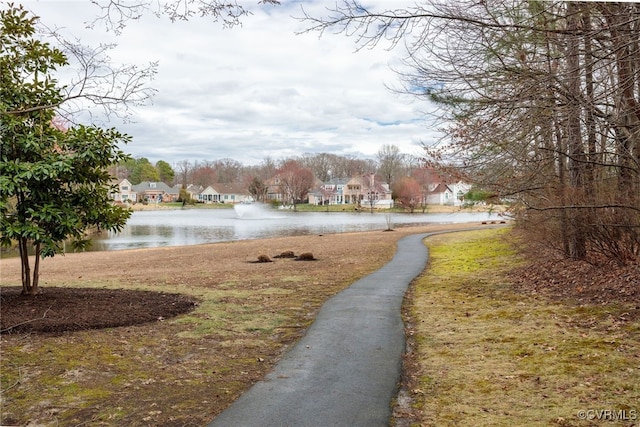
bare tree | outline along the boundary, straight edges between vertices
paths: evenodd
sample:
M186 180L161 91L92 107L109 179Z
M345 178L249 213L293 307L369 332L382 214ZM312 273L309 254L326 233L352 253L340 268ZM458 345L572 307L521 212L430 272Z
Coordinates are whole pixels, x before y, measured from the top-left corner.
M401 177L394 185L393 191L394 193L394 198L402 208L409 210L412 214L419 205L420 206L422 194L420 185L416 179L412 177Z
M216 171L214 162L210 161L198 162L196 161L192 169L191 175L192 183L200 186L205 187L218 182L218 176Z
M277 173L280 183L281 190L284 196L283 200L288 200L296 211L296 205L306 198L314 182L314 177L312 172L308 169L304 168L295 160L289 160L284 163Z
M192 167L191 163L187 160L183 160L175 163L175 169L177 173L177 182L183 187L181 188L186 188L188 184L192 183L191 178L192 171Z
M339 160L339 156L328 153L320 153L310 154L306 153L299 160L302 166L311 170L315 176L323 182L329 181L333 173L337 169L336 165Z
M345 156L337 158L335 165L332 170L334 177L343 177L347 178L362 175L376 170L376 164L374 160L368 159L359 159L352 156Z
M242 164L235 160L227 158L214 161L212 167L215 169L217 177L217 182L222 183L226 183L239 182L242 168Z
M381 147L377 152L378 166L378 175L379 173L391 188L393 184L394 179L402 175L406 156L400 152L400 148L395 145L387 144Z
M339 3L324 17L303 15L311 31L341 32L355 38L359 48L373 47L386 42L392 48L400 44L406 48L406 70L399 75L405 92L437 105L440 121L445 124L446 144L426 152L430 161L452 175L463 177L494 196L515 201L523 208L520 223L529 222L542 236L570 257L585 258L591 253L598 253L622 262L640 256L640 58L640 6L633 3L534 2L498 0L490 2L442 2L426 0L401 9L373 11L352 0Z
M81 44L79 41L71 41L62 36L57 29L51 29L39 21L38 31L41 37L57 47L67 60L66 72L63 76L68 80L61 80L60 90L63 96L54 105L46 103L6 111L4 114L20 114L51 109L55 109L59 118L67 124L75 124L88 121L95 122L100 119L93 112L97 109L106 120L113 116L127 120L131 117L132 108L146 105L156 92L149 84L157 72L157 61L143 66L132 64L113 64L107 53L116 46L111 44L94 47Z

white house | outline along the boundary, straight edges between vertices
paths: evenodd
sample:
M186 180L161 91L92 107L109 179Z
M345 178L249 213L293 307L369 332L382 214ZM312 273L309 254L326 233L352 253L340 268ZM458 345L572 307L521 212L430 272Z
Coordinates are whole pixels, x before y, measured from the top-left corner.
M254 201L252 197L244 185L237 183L216 183L211 185L217 192L220 195L222 203L248 203Z
M253 199L246 189L244 189L241 185L229 183L215 183L207 187L195 195L195 197L199 202L206 203L245 203L252 202Z
M441 183L431 185L427 194L427 204L432 205L454 205L454 194L451 188L447 184Z
M460 181L459 182L450 184L448 186L451 190L454 197L454 205L459 206L464 203L464 197L470 190L472 186L468 184Z

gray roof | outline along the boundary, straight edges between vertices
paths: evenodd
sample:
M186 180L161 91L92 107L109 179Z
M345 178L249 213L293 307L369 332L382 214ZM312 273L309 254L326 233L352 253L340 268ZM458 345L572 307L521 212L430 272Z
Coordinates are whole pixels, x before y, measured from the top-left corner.
M142 193L151 190L158 191L162 191L169 194L173 194L177 191L163 182L154 182L144 181L136 185L132 185L132 189L137 192Z

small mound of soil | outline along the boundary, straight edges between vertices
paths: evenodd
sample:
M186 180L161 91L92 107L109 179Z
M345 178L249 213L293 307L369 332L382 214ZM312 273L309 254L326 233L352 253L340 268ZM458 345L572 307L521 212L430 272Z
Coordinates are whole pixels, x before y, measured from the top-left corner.
M0 292L0 304L2 308L2 315L0 321L0 333L58 333L81 330L135 325L164 319L192 311L197 305L197 300L187 295L135 290L78 288L50 287L42 288L40 294L32 296L21 295L22 287L1 287Z
M313 261L317 260L313 255L313 254L309 252L306 252L299 255L299 256L294 259L297 261Z
M273 257L276 258L294 258L296 257L294 252L292 251L285 251Z

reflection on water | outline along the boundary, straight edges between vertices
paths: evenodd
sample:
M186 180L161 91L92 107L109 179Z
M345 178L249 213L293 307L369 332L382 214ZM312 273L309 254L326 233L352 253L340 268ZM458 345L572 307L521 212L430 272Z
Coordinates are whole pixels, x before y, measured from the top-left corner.
M388 221L392 226L409 225L419 225L439 223L460 223L486 220L492 218L488 213L459 212L454 214L417 214L354 212L345 213L333 212L295 212L283 210L255 210L247 206L240 212L230 209L194 209L143 211L134 212L121 233L108 233L93 240L92 250L114 250L166 246L177 246L229 241L300 235L382 230L388 228Z
M406 225L423 225L427 224L477 222L497 218L487 213L458 212L451 214L418 214L354 212L296 212L243 206L241 211L230 209L195 209L140 211L133 212L124 229L120 233L107 232L94 236L89 250L104 251L169 246L181 246L228 241L290 236L379 230ZM17 250L3 250L2 256L18 256ZM65 248L70 251L70 244Z

